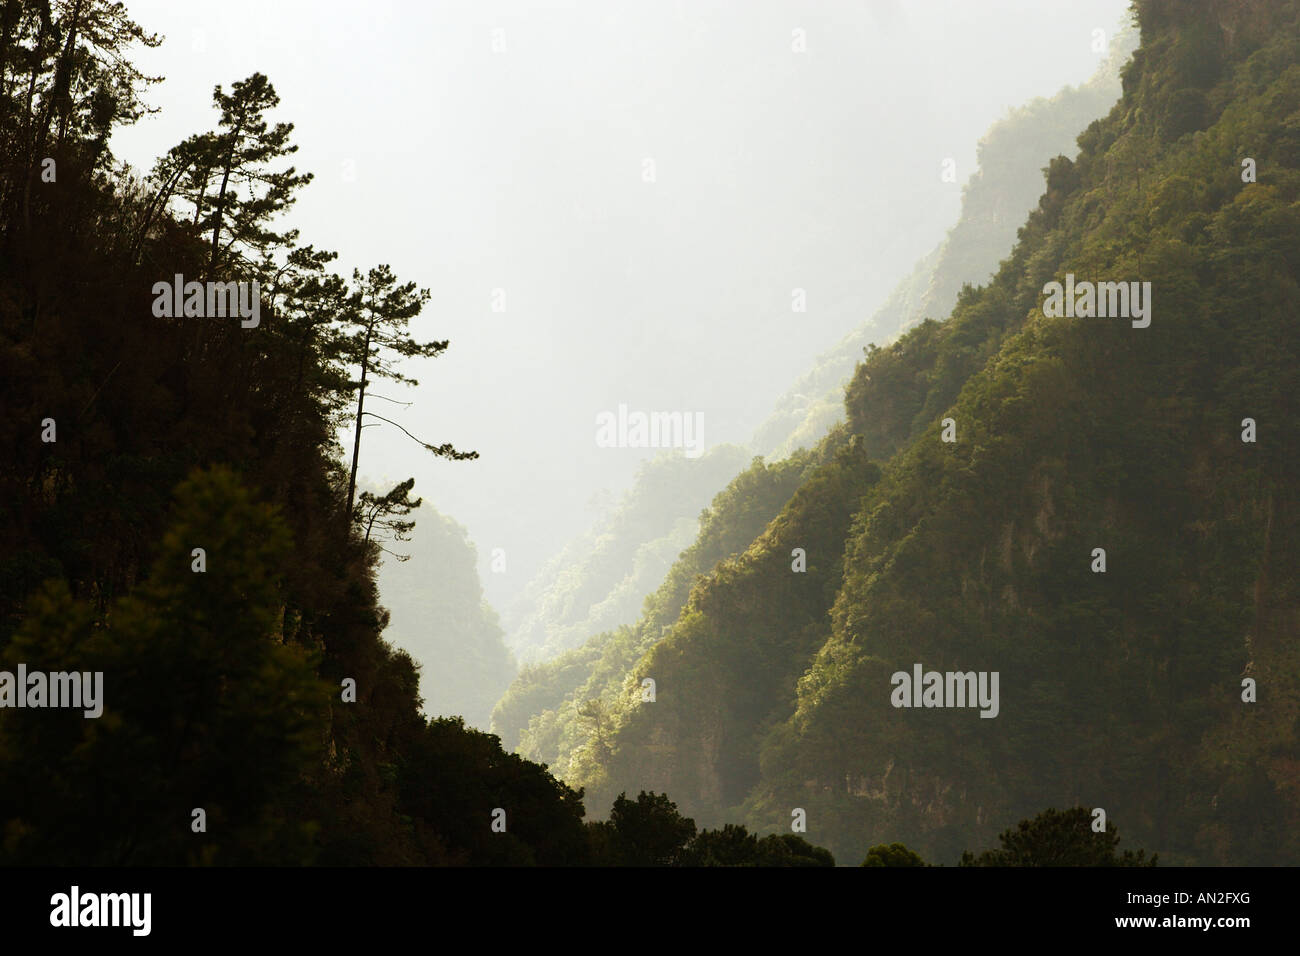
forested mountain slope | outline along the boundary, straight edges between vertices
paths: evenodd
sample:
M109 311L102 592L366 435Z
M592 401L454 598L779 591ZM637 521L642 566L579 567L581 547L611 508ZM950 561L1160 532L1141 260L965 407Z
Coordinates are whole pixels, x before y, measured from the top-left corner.
M487 730L492 708L516 674L517 667L503 640L503 633L495 613L485 600L479 576L476 550L463 526L426 504L411 515L418 524L409 541L393 543L394 555L386 556L378 577L383 602L391 615L385 637L397 647L409 653L419 667L420 689L425 713L431 716L463 716L467 724Z
M586 532L570 542L534 577L512 609L507 642L521 663L544 661L581 645L593 634L634 621L647 594L659 585L667 569L698 532L698 516L716 490L745 465L746 452L735 445L721 445L694 459L679 452L662 453L642 466L631 489Z
M1016 228L1041 194L1041 169L1053 155L1073 152L1076 135L1119 97L1119 68L1131 53L1135 37L1131 31L1115 36L1108 58L1089 82L1019 108L993 126L977 149L979 167L964 186L961 217L944 240L900 283L879 310L818 361L817 366L792 386L749 444L753 454L776 459L816 444L843 415L843 389L866 345L889 340L923 318L948 314L962 285L987 279L1014 238ZM635 622L643 599L659 585L678 555L698 534L697 512L743 466L747 452L725 445L694 461L668 456L645 465L632 489L587 533L573 540L538 573L509 612L507 642L522 662L541 662L580 645L595 634Z
M588 739L601 737L607 730L606 712L622 693L625 677L638 659L662 638L683 607L693 584L720 562L743 550L785 503L830 444L815 454L800 452L770 467L757 458L718 495L700 517L698 538L682 552L659 588L645 599L643 612L636 624L602 632L579 647L553 659L525 667L493 711L492 730L502 736L503 745L552 766L558 775L570 771L569 762Z
M1297 309L1300 305L1300 37L1296 2L1145 3L1137 4L1142 44L1124 73L1122 102L1080 136L1078 160L1052 160L1044 194L991 283L963 291L946 322L926 321L860 364L847 391L848 431L748 550L696 586L668 636L638 661L566 779L597 796L637 787L669 789L685 810L708 822L740 809L760 829L787 827L793 807L807 810L809 836L851 859L874 843L901 840L937 862L953 862L972 832L989 844L1001 827L1041 806L1085 804L1125 820L1126 834L1170 862L1271 864L1297 859L1296 707L1300 704L1300 608L1297 604ZM1000 704L993 720L968 707L897 707L892 674L924 670L1000 674ZM1060 316L1044 304L1051 282L1150 282L1150 318ZM653 703L638 691L646 677L657 685Z
M811 447L844 417L843 390L868 344L886 342L926 318L942 318L952 310L962 285L987 282L1014 241L1016 232L1042 193L1042 170L1054 155L1075 156L1078 133L1109 110L1120 95L1120 70L1136 46L1136 31L1127 28L1114 37L1107 59L1087 83L1063 89L1051 98L1040 98L1012 111L992 126L977 146L977 168L963 186L961 216L944 239L894 290L878 311L819 359L817 365L793 385L755 435L750 445L758 455L781 457L800 447Z
M865 347L874 341L885 342L926 317L947 314L962 286L989 277L1014 240L1016 228L1042 193L1042 168L1059 152L1074 153L1076 135L1111 106L1120 95L1119 70L1137 42L1134 30L1116 37L1109 58L1089 83L1015 110L989 130L978 151L980 166L964 187L962 216L942 243L899 284L885 304L792 388L753 439L756 450L782 459L798 449L816 446L844 416L844 387ZM528 628L564 635L560 646L575 648L552 661L542 653L530 658L538 664L522 672L494 715L493 727L508 748L522 743L521 753L550 764L562 776L590 734L603 732L601 707L611 704L633 662L661 638L686 601L686 591L676 588L672 602L654 596L645 616L635 622L637 607L626 585L620 589L621 600L605 599L595 606L619 614L557 623L560 608L588 607L574 597L590 590L589 603L605 594L595 575L609 576L628 562L613 560L611 552L632 550L633 535L663 523L663 503L649 508L649 492L670 503L702 493L694 484L686 496L683 482L700 474L682 461L671 470L660 464L652 472L674 482L671 486L642 480L628 495L621 510L642 515L638 525L615 517L607 523L621 532L578 540L530 588L528 599L538 604ZM638 566L644 573L626 578L644 586L669 574L679 583L710 572L718 562L742 553L789 499L797 471L784 464L743 474L715 503L710 521L747 532L728 536L728 549L720 549L718 537L702 531L698 545L669 571L671 561L693 538L696 522L678 516L675 535L640 546ZM773 487L753 479L764 473L785 477ZM818 451L829 455L841 439L834 438Z
M412 657L385 642L374 573L380 546L358 530L336 433L354 402L357 306L344 279L324 272L332 256L302 244L281 219L310 178L290 166L293 125L268 120L280 99L260 73L216 90L217 129L189 137L144 178L118 164L110 147L113 131L141 116L148 80L130 62L138 48L159 43L116 2L47 3L6 0L0 9L0 568L0 864L54 866L571 863L592 859L581 796L457 720L423 719ZM174 276L235 287L257 316L208 311L198 294L180 311L159 309L157 283L170 290ZM62 706L48 695L47 672L60 680L85 674L89 708ZM508 833L491 831L491 812L504 804L515 813ZM779 861L799 854L783 845L768 854ZM197 123L211 119L203 103L193 104Z

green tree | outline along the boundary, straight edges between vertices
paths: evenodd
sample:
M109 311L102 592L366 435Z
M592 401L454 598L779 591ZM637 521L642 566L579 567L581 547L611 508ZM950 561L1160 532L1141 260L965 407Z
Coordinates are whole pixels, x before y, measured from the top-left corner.
M694 820L680 815L675 804L667 795L641 791L635 801L629 800L623 792L614 801L609 820L613 827L621 861L627 866L670 866L677 862L685 847L697 834Z
M757 866L772 867L831 867L835 866L833 854L828 849L814 845L797 834L771 834L758 841L755 861Z
M586 700L577 709L577 718L578 724L601 760L607 760L611 752L609 740L613 731L612 717L603 700L597 697Z
M295 167L277 168L278 163L298 150L289 140L294 128L292 123L271 123L266 114L281 102L267 76L256 73L232 84L229 94L219 84L213 90L213 103L220 113L217 130L189 136L156 164L154 176L158 188L145 219L145 230L174 194L187 206L191 226L207 238L207 264L210 274L238 259L248 269L276 248L292 246L298 230L275 232L270 223L295 203L297 191L312 181L312 173L298 173ZM132 247L137 249L144 233L141 229Z
M459 862L477 865L581 865L588 860L588 836L583 824L582 791L574 791L547 773L545 767L501 751L499 737L465 727L461 717L430 720L407 750L398 773L403 811L416 820L417 829L436 833ZM495 811L504 810L504 831L492 829Z
M162 78L146 76L133 66L127 55L129 46L157 47L162 41L131 20L123 4L109 0L74 0L53 6L47 1L10 0L0 5L0 87L24 91L23 104L11 121L7 102L0 102L0 116L24 148L21 203L25 225L30 228L34 186L42 160L54 152L62 163L81 132L95 143L87 158L92 169L105 157L108 137L113 126L133 123L145 111L140 99L141 88ZM0 189L0 208L9 205ZM56 118L58 123L52 143L50 135Z
M370 417L397 427L436 456L459 460L477 459L478 452L459 452L450 444L432 445L415 438L405 428L386 418L365 410L367 389L372 378L382 378L414 386L419 382L396 370L393 363L397 358L431 358L440 355L450 345L447 340L418 343L407 332L410 321L421 312L430 297L428 290L419 290L412 281L400 285L388 264L371 268L364 277L359 270L354 271L356 290L347 324L352 333L347 355L349 363L361 371L355 386L357 396L353 446L347 496L347 514L354 514L356 481L360 458L361 438L365 418Z
M691 841L679 861L679 865L692 866L756 866L759 839L742 825L727 824L718 830L703 830Z
M305 649L283 641L281 580L290 554L288 530L272 508L257 502L228 469L196 472L178 488L172 520L148 579L101 617L58 582L49 584L32 603L28 618L1 655L6 670L23 661L42 670L102 673L102 717L90 720L77 710L0 710L0 829L5 835L0 857L13 864L177 865L187 863L309 863L313 822L293 814L296 786L322 757L321 721L328 695ZM191 811L205 810L207 833L191 832ZM196 571L194 548L203 548L206 570Z
M294 203L296 191L311 181L312 173L298 174L293 166L280 170L271 169L271 164L297 151L297 146L288 142L294 124L284 123L269 124L265 114L279 104L279 98L265 74L255 73L243 81L236 81L227 95L219 84L214 90L213 101L220 111L219 130L200 142L211 151L210 169L216 181L216 193L209 198L206 194L207 183L202 183L195 202L209 210L206 224L211 228L209 269L214 272L236 243L249 252L288 244L298 235L296 230L277 235L267 224Z
M415 521L401 520L422 504L422 498L412 500L408 497L415 481L413 477L400 483L384 495L376 495L370 492L361 492L355 519L364 529L364 542L369 543L374 533L376 540L408 541L410 532L415 528ZM409 560L410 555L400 555L380 546L382 550L401 561Z
M907 848L904 844L896 842L891 844L878 844L869 850L861 866L866 867L920 867L928 865L920 856Z
M1069 867L1150 867L1156 865L1157 857L1145 858L1145 850L1118 852L1119 832L1110 824L1102 833L1092 830L1092 811L1084 807L1075 807L1064 812L1050 808L1032 819L1021 821L1014 830L1007 830L999 836L1000 847L977 855L967 850L962 856L960 866Z

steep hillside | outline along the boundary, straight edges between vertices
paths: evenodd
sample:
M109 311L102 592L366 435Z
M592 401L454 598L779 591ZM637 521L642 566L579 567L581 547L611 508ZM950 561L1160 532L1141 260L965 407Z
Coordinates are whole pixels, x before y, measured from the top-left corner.
M1119 69L1132 52L1136 36L1131 30L1115 36L1108 59L1089 82L1014 110L992 127L977 148L978 168L963 187L962 215L942 243L918 263L871 319L859 325L788 391L749 444L752 451L772 460L815 445L844 415L843 390L865 346L887 341L925 317L948 314L962 285L986 280L1014 239L1016 228L1041 194L1041 169L1053 155L1072 153L1078 133L1108 109L1120 95ZM647 467L632 490L586 534L574 540L533 579L509 613L508 642L521 661L539 662L576 647L597 633L635 621L642 599L661 583L676 557L697 536L696 512L742 466L747 453L742 448L718 448L699 461L658 462ZM857 318L845 315L846 326Z
M1137 44L1135 30L1116 37L1109 60L1089 83L1015 110L993 127L979 146L980 167L965 186L962 216L943 242L918 264L874 317L853 332L792 389L755 438L755 447L783 457L800 448L815 447L844 417L844 386L858 360L873 341L887 341L928 315L946 315L962 286L988 277L1011 245L1017 226L1042 193L1042 168L1060 151L1074 152L1074 138L1120 96L1119 69ZM759 484L742 476L717 507L746 512L743 523L721 515L718 520L730 527L752 529L721 551L705 532L697 545L670 573L677 586L670 601L653 598L646 617L617 636L614 630L598 632L588 624L566 628L569 643L582 634L596 634L590 641L557 659L524 671L496 711L493 725L507 747L522 744L521 752L552 765L563 775L577 751L600 726L599 713L579 720L580 707L597 708L596 697L609 706L635 661L664 635L687 599L681 583L711 570L718 561L740 555L790 498L795 486L782 483L782 494L766 495ZM564 596L586 586L588 578L576 569L561 590L552 571L546 605L556 607ZM817 456L830 455L847 436L847 431L818 447ZM607 623L627 624L635 618L622 603L623 619ZM608 560L589 563L609 575ZM634 503L643 490L637 489L626 500ZM685 532L695 522L684 522L678 528ZM654 552L668 560L667 547ZM592 677L598 661L602 677ZM576 558L567 567L583 567Z
M535 576L511 610L508 643L520 662L541 662L577 647L594 634L635 621L644 597L658 585L677 556L697 535L699 513L719 488L744 465L746 453L737 446L723 445L691 460L680 453L665 453L643 465L632 487L615 507L610 508L587 533L571 541Z
M391 615L385 636L397 647L409 653L420 669L420 688L425 713L431 716L463 716L467 724L486 730L492 708L516 674L516 666L503 641L503 633L494 611L486 604L478 575L476 550L461 525L426 505L411 516L418 522L411 541L394 544L408 560L386 558L379 575L380 594Z
M1297 857L1300 671L1296 520L1297 308L1300 304L1300 35L1296 3L1219 2L1192 5L1140 2L1141 46L1124 72L1124 99L1080 137L1078 160L1053 159L1042 198L991 283L963 290L946 322L924 322L859 365L846 395L850 441L815 471L748 551L697 586L669 635L636 663L598 738L588 740L567 780L597 796L635 787L668 788L687 811L708 822L738 808L760 829L786 827L793 807L807 810L809 834L843 858L860 857L871 844L899 840L940 862L953 862L972 834L990 844L1001 827L1041 806L1086 804L1126 820L1126 834L1172 863L1293 863ZM924 670L1000 675L997 708L898 706L893 674ZM1050 283L1149 282L1149 316L1073 317L1044 306ZM658 697L647 703L635 689L653 677ZM791 559L794 548L807 551L806 572Z
M1065 88L1051 98L1040 98L1013 111L991 127L977 147L977 169L963 186L961 216L943 241L898 285L878 311L821 357L816 366L793 386L755 434L751 444L756 454L782 457L797 447L810 447L844 416L843 390L868 344L888 342L925 318L942 318L952 310L962 285L987 282L1015 240L1017 230L1042 193L1042 170L1052 156L1075 156L1077 136L1087 125L1107 112L1120 96L1120 71L1136 47L1136 31L1128 28L1115 36L1107 59L1086 85Z
M537 760L555 765L557 774L568 769L569 759L590 734L603 733L603 710L614 703L622 691L626 675L638 659L661 638L680 613L695 582L723 560L743 550L790 497L819 458L804 451L770 467L757 458L718 495L700 517L698 537L681 554L658 589L646 598L637 624L599 633L581 646L547 662L525 667L493 712L492 726L507 749L515 748Z
M334 436L357 395L353 346L373 344L349 333L359 305L343 278L323 273L333 255L305 245L279 220L311 177L288 167L293 125L267 120L279 97L262 73L215 90L218 130L190 136L142 180L116 162L111 133L141 116L147 79L130 62L139 47L159 44L118 2L0 3L0 648L0 866L364 865L586 862L592 858L581 798L536 765L502 752L497 739L452 721L422 718L412 657L386 643L374 579L379 547L350 506L349 474ZM176 310L158 308L157 294L179 274L210 281ZM485 821L502 804L522 811L507 834L491 832ZM240 311L212 308L217 287L239 287ZM402 294L389 294L380 307L405 309Z

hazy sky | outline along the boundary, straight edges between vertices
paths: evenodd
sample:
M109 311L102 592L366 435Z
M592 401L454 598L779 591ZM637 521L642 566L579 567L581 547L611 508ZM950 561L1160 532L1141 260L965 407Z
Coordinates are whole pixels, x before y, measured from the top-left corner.
M433 300L414 326L419 339L451 338L445 356L406 367L422 383L411 396L386 385L378 393L417 403L410 409L376 408L427 441L480 451L482 460L460 464L433 459L394 429L365 429L362 471L373 479L417 477L416 492L470 529L492 601L503 608L544 559L590 522L595 492L624 489L649 450L597 448L595 416L618 408L703 413L705 443L746 440L782 392L825 349L872 313L891 288L952 224L980 135L1009 108L1089 77L1102 57L1092 49L1094 28L1111 34L1128 8L1125 0L912 0L908 2L743 0L541 2L337 2L333 0L126 0L137 21L168 38L161 48L135 56L144 70L167 76L149 95L162 112L115 137L115 154L143 168L186 135L215 126L211 89L261 70L283 99L277 119L295 122L296 166L317 174L290 217L308 242L340 252L340 270L390 263L400 277L430 288ZM506 549L507 574L487 573L491 548ZM946 157L957 161L958 184L939 179ZM795 288L806 289L807 312L791 311ZM505 311L493 311L493 290L503 290Z

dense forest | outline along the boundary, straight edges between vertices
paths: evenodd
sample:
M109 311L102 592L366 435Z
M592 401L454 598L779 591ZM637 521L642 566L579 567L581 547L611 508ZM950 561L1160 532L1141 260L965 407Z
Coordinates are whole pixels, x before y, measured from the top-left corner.
M655 462L592 532L571 542L530 585L519 602L526 617L512 640L528 664L500 705L493 728L509 746L523 741L522 755L550 763L561 776L588 733L579 724L578 709L610 705L632 665L661 637L685 604L689 582L746 549L797 488L797 450L813 446L844 419L844 389L866 344L889 340L926 318L948 314L962 286L988 279L1015 238L1016 228L1041 196L1041 169L1053 156L1072 151L1078 133L1108 110L1120 95L1119 68L1131 54L1136 37L1132 30L1115 37L1107 60L1088 83L1016 109L992 127L978 147L979 167L963 189L962 215L943 241L901 282L877 312L861 324L789 389L749 443L753 453L783 464L775 471L788 476L768 494L756 494L755 474L767 473L757 463L695 520L688 506L714 492L733 474L717 475L718 448L697 461Z
M1016 228L1042 193L1041 167L1072 145L1079 132L1107 111L1120 95L1119 69L1131 54L1136 35L1131 31L1116 38L1109 57L1089 83L1015 110L991 128L979 147L980 166L964 188L961 218L945 238L895 289L886 302L791 388L755 435L750 447L775 461L767 467L759 457L706 508L675 562L665 561L659 576L664 585L646 591L644 609L628 605L626 582L645 577L626 575L618 603L606 596L609 578L647 553L662 554L661 539L643 542L671 520L683 524L677 502L696 497L700 470L681 460L670 469L665 461L646 471L660 480L638 482L606 521L604 533L576 540L552 563L554 570L536 581L524 600L536 604L533 629L565 637L520 674L496 711L492 729L524 755L550 764L561 778L621 691L623 680L638 659L664 636L687 602L691 584L723 560L741 555L789 500L802 479L809 445L823 455L836 444L817 441L845 420L844 387L872 337L889 340L923 320L950 311L962 286L988 278L1014 239ZM593 603L624 615L602 631L588 615L582 622L592 636L570 652L556 655L554 648L580 644L569 635L580 628L561 614Z
M1094 83L1020 110L990 132L958 226L876 315L798 385L749 449L719 447L695 462L668 455L650 463L619 506L545 570L508 638L483 596L468 535L407 479L387 488L367 484L365 428L395 428L442 468L470 468L477 452L409 431L367 403L380 380L414 385L454 343L412 336L430 292L380 262L344 266L293 228L293 206L313 177L294 165L294 128L268 75L236 77L193 106L194 129L142 176L113 155L112 134L145 116L152 78L133 66L133 52L162 42L113 0L0 0L0 680L0 864L758 866L1123 866L1290 863L1300 855L1300 595L1297 591L1297 312L1300 296L1300 2L1137 0L1137 48L1122 44ZM900 706L896 676L929 670L1000 675L991 710ZM1149 325L1050 309L1049 286L1146 282ZM55 684L14 682L28 672L99 676L96 717L50 703Z
M1126 821L1126 831L1168 863L1273 864L1297 859L1297 680L1296 394L1300 255L1300 29L1295 2L1180 4L1151 0L1135 5L1141 44L1122 72L1123 98L1079 136L1077 156L1046 163L1046 189L991 281L962 289L944 321L925 320L886 347L868 346L845 395L846 419L805 459L812 467L769 523L693 584L678 613L608 636L521 677L495 711L497 728L520 728L524 751L553 760L565 780L600 799L639 787L669 790L689 813L710 823L739 818L761 832L786 826L794 810L806 812L809 836L843 858L860 858L884 836L948 863L1042 806L1087 805ZM999 672L1004 694L995 720L957 709L910 711L891 705L891 675L918 664L944 671ZM1050 282L1149 281L1151 324L1044 309Z
M680 555L661 586L644 601L644 613L634 626L623 626L597 635L577 649L525 667L493 711L492 726L507 746L552 766L562 776L570 771L570 762L588 740L599 743L607 733L610 711L623 693L626 675L640 657L661 640L680 612L694 582L721 561L747 546L793 493L813 460L803 451L771 467L758 458L720 494L701 515L699 537Z
M284 219L312 176L293 167L293 125L270 120L280 98L260 72L213 91L213 127L176 145L146 178L133 175L111 153L111 133L143 116L150 78L131 65L131 50L160 43L117 2L0 2L0 408L0 671L103 674L98 719L46 704L44 688L0 686L0 864L661 864L686 860L713 866L710 840L661 793L611 800L610 822L586 823L582 795L457 718L424 718L417 661L382 638L389 617L376 592L376 566L427 530L419 546L469 573L443 583L458 599L424 611L497 639L498 659L482 661L485 680L505 683L511 666L482 602L461 529L420 507L410 480L387 491L358 483L363 416L368 385L379 379L409 381L402 360L440 355L450 342L415 342L408 330L428 294L382 265L335 275L335 255L306 244ZM792 836L741 842L746 865L827 865L830 854ZM415 438L422 451L455 463L475 454ZM447 692L426 664L425 693Z

